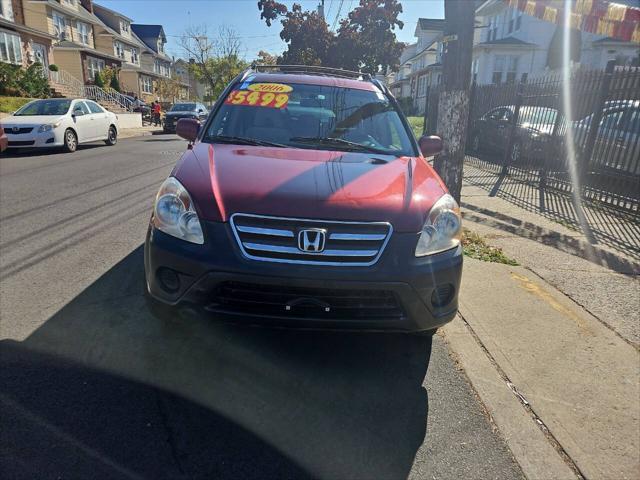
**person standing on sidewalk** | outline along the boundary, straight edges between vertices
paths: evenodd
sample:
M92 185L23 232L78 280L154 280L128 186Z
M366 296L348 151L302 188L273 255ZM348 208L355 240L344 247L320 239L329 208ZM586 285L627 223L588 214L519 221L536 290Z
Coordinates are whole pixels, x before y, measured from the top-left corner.
M154 101L152 108L154 123L155 126L159 126L161 123L161 106L159 102L158 101Z

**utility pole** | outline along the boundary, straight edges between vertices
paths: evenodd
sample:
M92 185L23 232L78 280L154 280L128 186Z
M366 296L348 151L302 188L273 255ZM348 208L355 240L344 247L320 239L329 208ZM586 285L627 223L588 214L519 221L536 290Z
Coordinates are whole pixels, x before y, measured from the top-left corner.
M459 202L461 193L463 168L469 111L472 54L475 14L475 2L456 0L445 0L445 28L443 40L444 44L442 90L439 95L438 110L437 133L442 137L444 148L442 153L434 159L434 167L447 186L452 196Z

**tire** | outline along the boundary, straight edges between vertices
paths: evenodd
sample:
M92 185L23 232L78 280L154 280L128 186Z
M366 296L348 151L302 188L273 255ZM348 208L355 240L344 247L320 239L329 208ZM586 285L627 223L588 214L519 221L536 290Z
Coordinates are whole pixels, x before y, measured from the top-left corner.
M107 140L105 140L105 144L109 146L113 146L116 145L117 141L117 131L116 129L112 124L109 128Z
M481 141L479 133L475 133L472 138L471 144L471 148L472 152L477 153L480 151L481 147Z
M66 129L64 136L64 150L69 153L72 153L76 151L78 146L78 139L76 133L71 129Z

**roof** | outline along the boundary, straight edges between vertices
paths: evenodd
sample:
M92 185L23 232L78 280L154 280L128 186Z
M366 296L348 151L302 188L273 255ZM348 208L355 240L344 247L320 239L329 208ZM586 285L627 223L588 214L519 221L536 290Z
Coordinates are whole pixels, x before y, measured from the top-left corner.
M35 36L39 36L45 38L52 39L57 39L57 37L46 32L30 27L26 26L22 24L16 23L0 18L0 27L2 27L16 30L16 31L29 33Z
M110 27L105 25L104 28L108 35L110 35L114 37L118 40L124 43L140 48L145 48L143 43L139 39L133 35L129 38L120 34L114 30ZM99 32L98 35L102 35Z
M523 46L535 46L535 44L533 43L526 42L517 38L513 37L506 37L500 39L479 43L478 46L500 45Z
M592 42L594 44L615 43L630 43L632 42L627 42L623 40L611 37L606 37L599 39Z
M56 48L57 49L72 50L72 49L89 53L91 56L98 57L106 58L120 62L124 62L124 60L114 55L109 54L102 51L91 48L90 47L66 40L63 40L54 45L54 52Z
M167 40L162 25L151 25L135 24L131 24L131 28L134 33L152 50L158 54L157 44L157 40L160 38Z
M78 8L76 9L71 8L64 6L64 5L53 0L47 0L46 4L53 8L70 16L81 19L87 22L104 26L103 22L95 15L87 10L78 2Z
M129 21L129 22L133 22L134 21L130 18L116 11L110 9L101 5L97 4L94 1L93 5L94 9L96 9L104 11L113 15Z
M445 27L445 21L446 20L442 19L419 18L418 23L420 29L425 30L430 30L443 31Z

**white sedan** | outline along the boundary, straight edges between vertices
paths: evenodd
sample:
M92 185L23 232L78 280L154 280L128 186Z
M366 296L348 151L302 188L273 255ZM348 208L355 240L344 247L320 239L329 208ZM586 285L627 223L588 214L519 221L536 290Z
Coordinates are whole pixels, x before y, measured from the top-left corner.
M37 100L30 102L19 109L11 116L3 118L1 122L8 139L8 148L19 148L62 147L69 152L74 152L79 144L98 141L103 141L108 145L115 145L117 141L118 129L118 120L115 114L106 110L94 101L83 99L74 99L62 98Z

